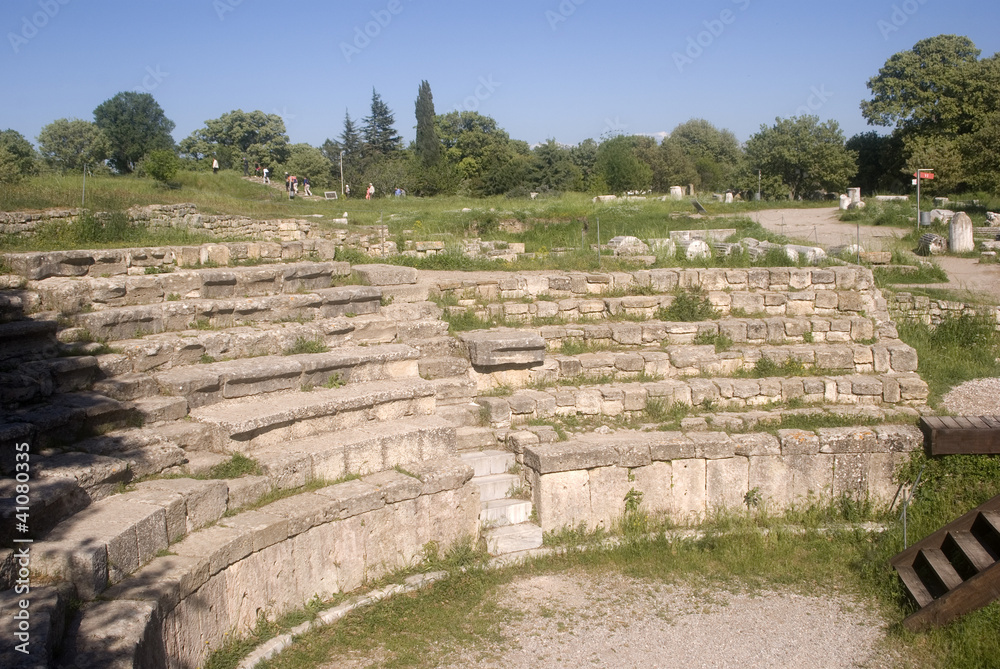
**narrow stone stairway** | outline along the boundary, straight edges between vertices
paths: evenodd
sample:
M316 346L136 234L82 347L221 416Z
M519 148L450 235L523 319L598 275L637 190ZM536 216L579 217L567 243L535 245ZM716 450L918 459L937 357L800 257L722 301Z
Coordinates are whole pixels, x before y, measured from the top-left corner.
M482 538L490 554L495 556L511 554L538 548L542 545L543 533L541 527L532 520L532 502L518 498L520 491L524 490L523 478L514 471L516 466L514 453L494 450L461 453L461 460L473 467L474 475L472 481L480 490L481 506L480 519L483 529Z

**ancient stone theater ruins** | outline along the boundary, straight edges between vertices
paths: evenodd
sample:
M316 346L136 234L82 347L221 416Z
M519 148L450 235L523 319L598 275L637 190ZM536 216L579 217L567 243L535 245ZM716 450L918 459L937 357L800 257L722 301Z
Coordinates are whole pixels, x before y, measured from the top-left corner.
M759 503L776 512L796 503L848 495L888 502L896 492L893 470L923 443L914 420L928 395L913 349L901 341L870 270L857 266L726 269L659 269L618 272L442 273L381 264L352 265L331 260L344 239L317 238L292 225L275 231L239 230L286 241L224 242L188 247L8 254L0 294L4 499L15 500L16 445L30 444L31 529L18 535L14 504L2 509L4 591L17 579L16 539L31 538L33 641L43 657L69 657L79 667L197 667L231 635L318 597L349 591L420 561L431 542L444 549L469 537L497 556L540 547L544 532L571 527L614 528L632 491L641 492L644 510L690 525L716 510ZM767 431L765 425L798 412L857 416L856 427ZM698 322L671 322L669 306L687 293L707 296L715 316ZM505 327L450 332L448 319L459 316ZM66 606L82 602L66 626Z

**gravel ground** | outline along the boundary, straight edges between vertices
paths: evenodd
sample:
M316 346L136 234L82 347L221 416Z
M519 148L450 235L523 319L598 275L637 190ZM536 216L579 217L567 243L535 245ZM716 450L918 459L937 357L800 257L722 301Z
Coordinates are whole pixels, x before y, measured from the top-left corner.
M1000 415L1000 378L985 378L968 381L954 388L943 397L943 405L948 411L958 415Z
M458 669L475 666L487 669L535 669L542 667L684 668L742 669L783 667L835 669L854 667L884 669L895 665L882 646L886 624L865 604L836 593L820 597L784 592L739 593L716 589L707 590L629 578L618 573L600 575L568 574L536 576L507 585L499 592L498 604L510 612L501 623L503 642L488 642L444 656L449 664L427 658L435 666ZM373 657L338 658L322 669L358 669L381 666L388 658L377 654Z

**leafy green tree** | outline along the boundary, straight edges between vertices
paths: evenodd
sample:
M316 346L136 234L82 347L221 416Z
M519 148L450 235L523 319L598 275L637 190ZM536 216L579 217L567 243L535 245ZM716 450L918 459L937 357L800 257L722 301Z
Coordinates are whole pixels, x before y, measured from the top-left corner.
M652 187L653 169L636 154L641 140L635 136L619 135L602 142L598 149L595 170L601 184L614 193L632 190L643 190Z
M287 161L290 155L289 143L284 122L279 115L266 113L258 110L247 112L237 109L205 122L205 127L194 132L180 144L181 152L197 161L210 156L215 156L223 169L234 169L240 166L244 156L251 166L258 164L272 168Z
M369 116L363 119L362 135L364 142L364 151L372 155L391 157L398 153L402 147L402 139L394 127L395 120L392 112L374 88Z
M988 91L987 82L976 83L986 68L977 60L981 52L969 38L955 35L941 35L919 41L911 50L897 53L889 58L876 76L867 83L873 99L861 102L862 113L871 125L893 126L907 134L956 135L971 131L977 125L976 120L982 113L982 106L990 97L995 104L1000 90Z
M158 149L149 152L142 164L145 172L155 180L162 184L167 184L175 178L180 167L180 163L174 152L170 150Z
M436 118L436 128L444 149L445 159L461 183L460 191L475 196L485 196L502 194L525 184L530 166L530 151L525 143L512 141L507 133L499 127L495 120L476 112L454 111Z
M39 149L44 160L49 166L62 172L79 170L85 165L93 166L104 162L108 157L108 141L94 123L83 120L62 118L43 127L38 136Z
M905 172L911 180L918 169L934 169L935 179L922 182L922 193L929 195L943 195L964 190L968 186L959 139L945 136L911 135L904 138Z
M15 183L26 177L37 173L35 150L31 143L18 132L11 129L0 131L0 183Z
M819 122L818 117L807 115L785 119L777 119L773 126L761 126L761 130L750 138L746 145L747 163L750 169L760 168L765 175L779 177L794 199L806 197L817 191L842 192L850 185L850 180L857 174L857 154L847 149L842 131L836 121Z
M693 119L677 126L664 141L665 150L669 151L676 173L689 173L692 166L698 177L670 185L693 183L699 188L709 190L723 190L733 186L733 176L742 157L742 152L739 141L731 131L718 129L705 119Z
M853 184L860 187L864 193L888 192L899 193L906 192L909 187L909 179L904 177L904 166L903 141L899 134L881 135L873 130L853 136L846 141L846 148L858 154L858 173Z
M295 175L299 178L300 184L303 177L308 177L311 184L319 188L328 188L332 183L332 164L320 149L304 143L290 145L290 157L282 170ZM339 164L338 166L338 183L339 181Z
M560 145L553 139L549 139L544 143L537 146L532 152L532 161L530 181L533 188L541 190L565 191L570 190L583 190L583 172L573 161L570 149Z
M591 189L591 182L594 177L594 173L597 156L598 144L594 139L588 138L570 149L570 157L573 163L580 171L582 176L582 180L580 190L587 191Z
M702 177L694 160L685 150L682 144L675 142L670 142L668 137L660 145L659 150L661 155L658 164L660 169L654 172L653 188L660 192L667 192L671 186L686 186L693 183L697 188L702 186Z
M150 94L124 91L101 103L94 111L95 123L108 139L109 145L110 165L120 173L131 173L138 161L150 151L156 149L173 149L174 143L171 133L175 126L172 120L167 119L161 107Z
M970 186L975 189L995 193L1000 193L1000 112L995 112L986 118L980 129L974 133L962 137L959 141L959 148L962 154L969 177Z

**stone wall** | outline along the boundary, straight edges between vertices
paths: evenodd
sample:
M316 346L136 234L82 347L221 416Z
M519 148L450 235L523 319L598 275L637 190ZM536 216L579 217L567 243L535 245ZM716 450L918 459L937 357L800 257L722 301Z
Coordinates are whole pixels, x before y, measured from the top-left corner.
M523 455L535 506L545 532L569 527L612 528L625 512L625 498L631 489L642 493L641 510L684 524L698 523L710 513L727 509L745 509L745 495L755 489L761 504L768 512L780 512L790 507L846 495L888 504L897 491L892 482L894 472L924 441L919 429L911 426L888 426L869 428L828 428L815 431L781 430L776 436L764 433L728 435L720 432L622 433L526 447Z
M973 305L955 301L937 300L924 296L915 296L906 292L901 292L891 295L888 299L888 308L894 319L902 321L917 321L930 325L938 326L944 319L966 315L985 315L995 320L997 330L1000 331L1000 307L985 305Z
M478 534L479 489L468 483L472 470L464 464L444 470L420 469L418 479L391 471L288 498L223 520L172 545L170 555L160 557L103 595L105 600L84 608L81 630L111 614L117 619L117 631L130 630L129 637L108 645L105 638L76 638L76 655L89 659L82 666L134 666L113 664L130 656L138 666L164 666L177 669L201 666L209 654L224 644L231 635L244 635L254 628L261 614L271 618L302 607L315 596L323 598L356 589L391 572L418 564L429 542L443 548Z
M195 204L177 204L173 205L152 205L130 207L125 213L131 222L154 227L182 228L204 233L216 238L280 239L285 241L302 240L311 237L311 224L307 221L296 219L257 220L241 216L199 214ZM39 227L48 224L63 225L75 222L86 210L78 208L72 209L51 209L38 212L0 212L0 234L34 235ZM94 215L100 220L110 214L99 212Z

